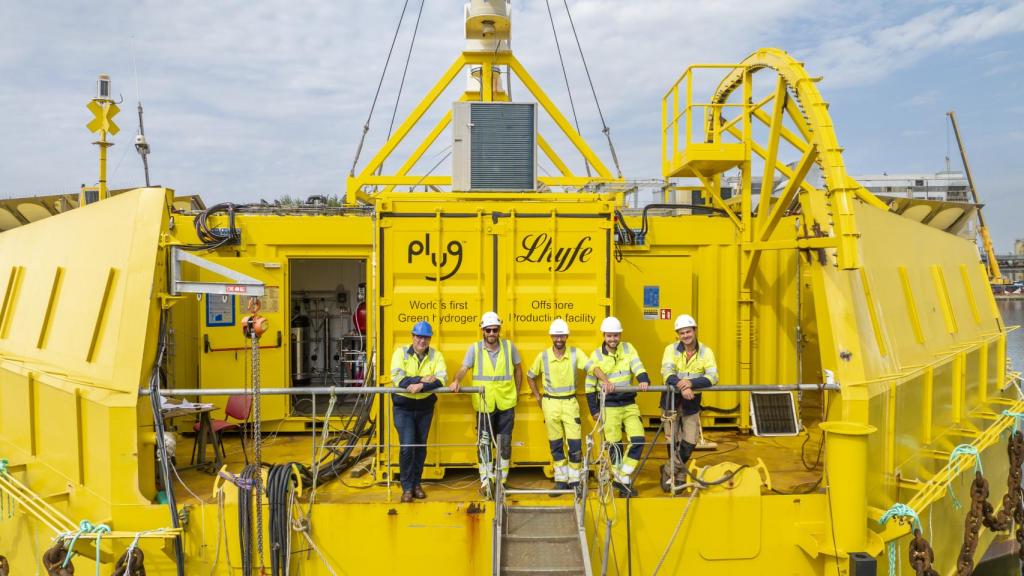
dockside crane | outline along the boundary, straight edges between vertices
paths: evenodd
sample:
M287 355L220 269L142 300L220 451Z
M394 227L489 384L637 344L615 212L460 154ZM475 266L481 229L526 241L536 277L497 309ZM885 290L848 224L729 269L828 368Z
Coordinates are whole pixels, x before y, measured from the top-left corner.
M982 239L983 247L986 254L989 279L992 284L1005 284L1006 282L1002 275L995 253L989 232L983 216L978 194L974 183L965 148L962 141L954 111L950 110L947 114L950 120L954 133L974 203L977 205L977 213L979 224L979 233Z

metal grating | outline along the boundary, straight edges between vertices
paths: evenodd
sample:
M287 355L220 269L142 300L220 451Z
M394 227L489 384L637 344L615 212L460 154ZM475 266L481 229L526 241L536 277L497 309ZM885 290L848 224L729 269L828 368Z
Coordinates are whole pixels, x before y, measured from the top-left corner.
M752 427L756 436L793 436L799 433L800 427L797 419L795 403L792 394L788 392L751 392L750 397Z
M536 189L535 176L535 125L535 104L489 103L472 103L471 107L470 146L471 150L470 187L474 190L532 190Z

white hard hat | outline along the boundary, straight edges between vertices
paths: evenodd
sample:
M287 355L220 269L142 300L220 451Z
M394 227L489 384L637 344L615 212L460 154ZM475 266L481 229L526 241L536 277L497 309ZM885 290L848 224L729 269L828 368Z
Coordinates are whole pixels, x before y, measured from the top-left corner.
M500 318L496 313L492 311L488 311L483 314L481 318L480 327L483 328L491 326L501 326L502 322Z
M675 320L673 329L677 331L684 328L696 328L696 324L695 319L691 316L687 314L683 314L678 316Z
M568 336L570 332L568 324L561 318L556 318L551 324L549 328L549 335L563 335Z
M601 333L619 333L623 332L623 328L621 322L615 317L610 316L604 319L601 324L600 329Z

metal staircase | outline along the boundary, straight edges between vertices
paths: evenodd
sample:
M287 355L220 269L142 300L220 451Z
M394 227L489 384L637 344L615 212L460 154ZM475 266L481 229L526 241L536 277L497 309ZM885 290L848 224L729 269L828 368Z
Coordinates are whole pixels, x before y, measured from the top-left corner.
M565 576L591 576L592 572L585 528L583 523L585 494L574 490L519 490L498 488L495 501L493 576L525 576L542 574ZM508 494L527 495L533 494L542 495L572 494L574 498L572 504L547 506L527 505L511 505L505 500Z

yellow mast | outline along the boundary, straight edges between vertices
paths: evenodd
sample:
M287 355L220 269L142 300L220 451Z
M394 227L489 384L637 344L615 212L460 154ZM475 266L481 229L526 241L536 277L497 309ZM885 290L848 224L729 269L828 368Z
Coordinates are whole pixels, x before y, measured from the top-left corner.
M118 106L110 99L110 92L111 82L108 74L100 74L97 80L97 93L87 106L95 117L86 126L91 132L99 134L99 140L92 143L99 147L99 165L98 200L105 200L108 196L108 192L106 175L107 149L114 144L107 141L107 134L115 135L119 132L119 128L113 121L113 117L120 111ZM81 197L80 205L88 204L87 198Z

